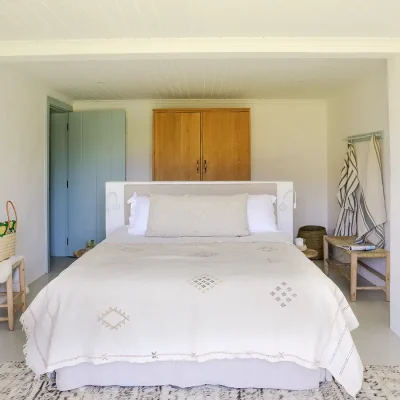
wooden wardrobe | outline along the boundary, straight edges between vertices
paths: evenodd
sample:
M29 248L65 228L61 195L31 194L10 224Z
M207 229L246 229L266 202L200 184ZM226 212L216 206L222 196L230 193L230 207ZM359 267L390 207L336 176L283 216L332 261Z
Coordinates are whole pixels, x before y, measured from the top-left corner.
M246 108L216 109L157 109L153 110L153 181L239 181L250 180L250 110Z

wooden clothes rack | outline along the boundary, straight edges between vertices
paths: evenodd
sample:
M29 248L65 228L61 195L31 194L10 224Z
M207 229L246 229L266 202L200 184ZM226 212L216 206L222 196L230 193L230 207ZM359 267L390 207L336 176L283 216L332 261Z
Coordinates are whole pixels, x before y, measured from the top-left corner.
M363 134L349 136L343 139L349 143L354 143L361 142L369 140L374 134L379 139L383 139L384 135L384 132L382 131L376 131L378 132L374 132Z

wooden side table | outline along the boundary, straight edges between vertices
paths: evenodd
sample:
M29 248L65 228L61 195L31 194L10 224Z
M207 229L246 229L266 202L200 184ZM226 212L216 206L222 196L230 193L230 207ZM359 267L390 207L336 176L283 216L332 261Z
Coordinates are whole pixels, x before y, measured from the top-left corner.
M6 294L7 298L7 302L4 304L0 304L0 308L7 308L7 312L8 316L0 318L0 322L4 321L8 321L9 330L12 331L14 330L14 314L21 309L23 313L26 309L27 304L26 301L26 294L25 271L25 263L23 259L13 264L12 268L12 272L9 277L6 284L7 290ZM20 291L15 293L13 291L13 271L17 268L19 268ZM15 304L15 301L20 297L20 304Z
M383 290L386 294L386 301L390 301L390 252L384 249L377 248L377 249L370 251L352 251L344 249L338 246L347 246L355 244L355 236L351 237L329 236L324 236L324 269L327 276L329 273L329 267L332 267L345 277L350 281L350 297L351 301L356 301L357 291L360 290ZM358 265L360 265L372 273L385 281L385 286L357 286L357 271ZM362 259L385 259L386 270L384 276L366 264ZM344 252L350 256L350 263L343 263L334 258L332 254L330 254L330 247L334 247Z

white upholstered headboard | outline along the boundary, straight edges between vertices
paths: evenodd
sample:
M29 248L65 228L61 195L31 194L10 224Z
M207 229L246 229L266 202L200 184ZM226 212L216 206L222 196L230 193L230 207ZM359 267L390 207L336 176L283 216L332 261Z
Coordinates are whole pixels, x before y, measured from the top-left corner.
M269 194L277 196L276 208L278 229L289 234L293 239L293 182L256 182L251 181L229 182L168 182L154 181L152 182L106 182L106 236L119 227L128 224L129 212L129 207L126 202L135 192L139 195L148 195L152 193L177 195L190 194L199 194L203 195L212 194L216 195L245 193L252 194Z

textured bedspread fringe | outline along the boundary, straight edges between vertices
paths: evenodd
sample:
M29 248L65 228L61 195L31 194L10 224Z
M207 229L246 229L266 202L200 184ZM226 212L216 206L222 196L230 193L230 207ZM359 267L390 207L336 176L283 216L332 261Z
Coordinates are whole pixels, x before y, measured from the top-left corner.
M29 369L30 369L34 372L34 376L36 380L40 380L41 375L39 373L35 372L35 369L34 364L30 357L29 358L28 351L29 343L31 339L31 331L25 317L26 313L25 313L21 316L20 321L22 325L23 332L25 333L26 337L26 342L23 347L23 353L25 358L25 362Z

